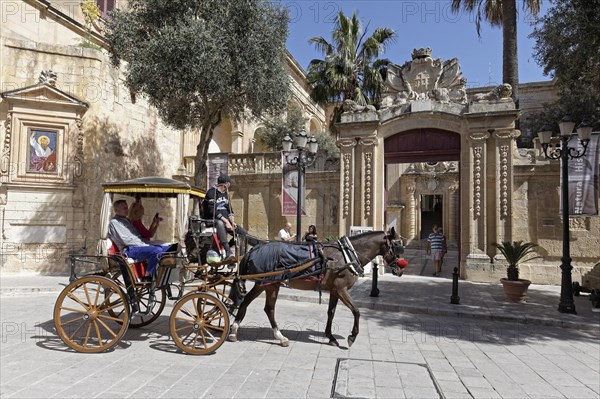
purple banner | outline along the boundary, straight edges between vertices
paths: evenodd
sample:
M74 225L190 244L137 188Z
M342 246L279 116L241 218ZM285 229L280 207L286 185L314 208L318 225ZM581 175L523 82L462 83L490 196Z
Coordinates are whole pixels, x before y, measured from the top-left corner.
M296 165L287 165L286 157L282 152L282 163L283 167L282 180L282 189L281 200L282 216L297 216L298 198L298 181L299 183L298 169ZM302 184L300 196L300 200L302 201L302 215L306 215L305 205L304 201L305 185ZM297 150L293 150L288 153L287 160L298 158L298 154ZM305 179L301 182L304 183Z
M594 216L598 215L599 184L598 167L600 159L599 152L600 134L592 134L585 156L575 159L568 160L569 178L568 184L569 200L569 215L574 216ZM584 150L578 137L570 139L570 146L576 147L578 151Z

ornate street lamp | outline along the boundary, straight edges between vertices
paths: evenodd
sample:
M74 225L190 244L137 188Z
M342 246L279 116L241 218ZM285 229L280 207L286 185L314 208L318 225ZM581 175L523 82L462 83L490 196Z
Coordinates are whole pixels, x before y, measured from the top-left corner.
M585 155L592 131L592 126L587 122L583 122L578 126L577 132L583 149L568 146L575 124L569 116L565 116L559 124L560 132L560 145L556 142L552 142L552 132L550 127L544 126L538 134L545 156L549 159L561 159L561 192L563 228L563 248L561 262L561 288L560 301L558 307L558 312L576 314L575 303L574 305L571 271L572 269L570 253L569 210L568 173L568 160L571 159L581 158Z
M298 134L296 136L296 146L298 151L298 155L293 157L289 157L289 153L292 148L292 138L288 135L285 136L282 143L286 163L297 168L298 175L297 200L297 229L296 238L298 242L301 241L301 228L302 206L304 199L302 197L302 184L305 174L305 168L313 164L316 158L316 154L318 150L318 144L316 139L314 136L308 137L306 132L303 130Z

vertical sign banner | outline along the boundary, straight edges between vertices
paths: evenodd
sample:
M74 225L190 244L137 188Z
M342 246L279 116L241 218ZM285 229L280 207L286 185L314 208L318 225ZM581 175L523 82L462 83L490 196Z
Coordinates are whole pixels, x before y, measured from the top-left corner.
M285 156L282 152L282 189L281 200L282 216L297 216L297 212L298 200L302 201L302 215L306 215L305 204L303 199L305 198L305 179L302 180L302 191L300 194L300 199L298 199L298 186L299 178L303 178L305 176L299 176L297 165L288 165ZM293 150L288 153L288 159L292 159L297 158L299 154L297 150Z
M593 216L598 215L599 201L599 172L598 167L600 159L599 153L600 147L600 134L592 134L585 156L575 159L568 160L569 179L568 183L569 201L569 215L574 216ZM573 138L569 141L577 142L577 150L582 152L583 148L578 138Z
M208 154L207 167L207 174L208 172L207 181L207 189L216 185L219 174L228 174L228 153L214 153L212 154Z

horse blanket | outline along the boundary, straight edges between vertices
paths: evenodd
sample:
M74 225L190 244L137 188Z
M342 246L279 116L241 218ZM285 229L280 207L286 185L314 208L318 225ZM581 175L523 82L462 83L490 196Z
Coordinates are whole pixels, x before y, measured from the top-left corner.
M319 243L307 243L299 244L275 241L271 241L253 247L244 257L240 264L240 270L242 275L260 274L269 272L280 271L283 273L272 276L268 276L257 280L260 284L271 282L276 282L315 274L321 270L322 264L322 260L319 254ZM286 272L290 269L310 262L312 260L316 263L312 266L298 272Z

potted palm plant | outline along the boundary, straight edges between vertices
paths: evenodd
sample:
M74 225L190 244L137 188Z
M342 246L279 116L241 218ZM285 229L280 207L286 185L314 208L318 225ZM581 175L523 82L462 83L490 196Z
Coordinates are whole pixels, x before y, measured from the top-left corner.
M507 278L502 278L501 282L503 285L506 297L511 301L522 302L526 295L528 287L532 282L524 279L519 279L519 264L538 258L540 256L527 257L535 252L535 248L539 245L530 242L516 241L503 241L505 242L492 244L497 248L504 257L508 263L507 272Z

